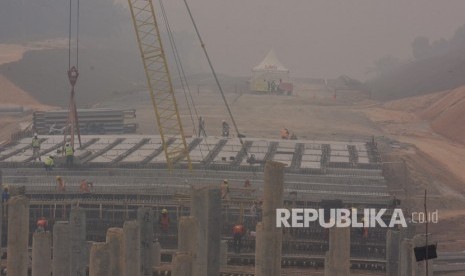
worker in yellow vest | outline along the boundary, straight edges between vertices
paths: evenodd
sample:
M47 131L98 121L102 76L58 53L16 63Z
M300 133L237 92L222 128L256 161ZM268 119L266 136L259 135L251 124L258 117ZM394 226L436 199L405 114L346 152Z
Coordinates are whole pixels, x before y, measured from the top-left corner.
M38 158L40 162L41 161L40 152L40 148L41 144L39 139L37 135L38 134L35 134L32 140L31 147L32 145L33 153L33 158L35 162Z
M50 171L53 170L54 164L54 158L53 156L49 156L45 158L44 162L44 166L46 171Z
M73 147L69 144L66 144L65 148L66 162L66 166L69 167L73 166L74 158L74 151Z

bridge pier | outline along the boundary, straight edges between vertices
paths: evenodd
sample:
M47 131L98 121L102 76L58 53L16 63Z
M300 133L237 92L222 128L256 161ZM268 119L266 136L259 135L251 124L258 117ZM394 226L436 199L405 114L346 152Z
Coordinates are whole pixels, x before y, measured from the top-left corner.
M24 196L15 196L10 199L8 203L8 227L7 270L9 275L22 276L27 276L28 270L28 249L29 227L29 199Z

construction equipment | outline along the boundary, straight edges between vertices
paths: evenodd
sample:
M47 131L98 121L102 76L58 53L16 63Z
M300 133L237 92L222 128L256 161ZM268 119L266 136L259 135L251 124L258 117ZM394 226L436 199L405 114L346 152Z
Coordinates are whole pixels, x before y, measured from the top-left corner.
M172 169L175 163L181 159L186 158L188 164L188 168L192 170L192 166L176 100L165 54L160 37L160 33L152 1L142 0L128 0L134 26L147 80L148 87L156 117L158 127L161 137L167 163L169 169ZM171 144L167 141L174 141Z

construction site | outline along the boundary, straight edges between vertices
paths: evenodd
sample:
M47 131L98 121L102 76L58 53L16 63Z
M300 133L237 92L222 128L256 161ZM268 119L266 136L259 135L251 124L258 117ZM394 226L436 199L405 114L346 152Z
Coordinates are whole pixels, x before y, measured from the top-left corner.
M363 83L344 75L337 78L293 78L283 58L271 47L254 61L248 78L228 77L216 72L193 13L185 0L187 15L210 73L186 77L162 1L129 0L125 11L132 22L133 47L138 51L143 83L117 91L118 82L106 91L87 89L90 77L86 73L100 70L86 64L86 47L79 52L79 0L69 0L69 37L28 43L0 43L0 183L2 190L0 209L0 275L17 276L298 276L376 276L465 275L465 131L465 86L458 85L432 93L389 100L377 100ZM62 54L67 72L59 77L68 83L58 101L47 86L36 80L29 80L22 74L42 58L51 59ZM296 215L293 211L320 210L319 218L302 215L300 227L294 217L279 217L278 210ZM341 210L348 210L352 225L340 227L336 224ZM369 225L375 210L383 212L374 219L385 226ZM398 225L392 225L393 218L403 213ZM277 226L286 220L291 226ZM37 83L37 90L29 89Z

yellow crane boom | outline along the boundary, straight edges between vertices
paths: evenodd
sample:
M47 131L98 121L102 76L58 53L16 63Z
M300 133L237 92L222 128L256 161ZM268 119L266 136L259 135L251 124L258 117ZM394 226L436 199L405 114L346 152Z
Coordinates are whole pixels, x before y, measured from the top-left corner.
M175 96L166 58L164 51L156 18L154 7L151 0L128 0L134 26L147 80L148 87L156 117L156 119L164 150L168 167L171 170L176 162L182 159L186 158L188 164L188 168L192 170L192 166Z

